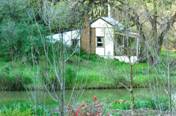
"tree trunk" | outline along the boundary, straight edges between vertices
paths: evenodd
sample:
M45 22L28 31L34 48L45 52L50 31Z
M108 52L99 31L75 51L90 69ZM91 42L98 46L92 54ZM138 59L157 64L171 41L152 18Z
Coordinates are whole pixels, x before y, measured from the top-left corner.
M64 68L63 55L63 34L62 32L61 45L61 76L60 74L61 78L61 116L64 116L64 88L65 90L64 85Z
M134 114L135 112L135 105L134 101L133 88L133 81L132 68L133 65L130 64L130 90L131 104L131 114Z
M170 66L169 53L169 41L167 37L166 39L166 48L167 62L167 67L168 75L167 73L168 83L168 92L169 102L169 106L170 116L172 116L172 108L171 99L172 101L171 92L171 84L170 71Z

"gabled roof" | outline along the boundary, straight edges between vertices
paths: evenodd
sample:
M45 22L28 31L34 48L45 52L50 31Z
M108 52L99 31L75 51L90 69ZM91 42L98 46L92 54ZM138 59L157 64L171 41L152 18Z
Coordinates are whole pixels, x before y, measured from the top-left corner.
M110 17L101 17L97 19L92 22L91 23L91 24L98 20L99 19L101 19L106 22L112 26L118 25L118 26L121 30L125 27L123 25L116 20Z
M112 25L118 25L124 27L123 25L114 19L110 17L101 17L101 18Z

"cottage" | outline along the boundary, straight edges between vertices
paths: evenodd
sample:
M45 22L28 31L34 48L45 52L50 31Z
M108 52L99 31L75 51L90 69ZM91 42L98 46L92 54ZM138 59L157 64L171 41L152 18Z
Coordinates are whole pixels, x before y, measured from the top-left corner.
M86 25L83 31L78 30L74 30L65 32L62 34L64 43L68 44L69 45L77 45L81 47L83 49L88 52L95 53L100 56L107 58L116 58L120 60L121 61L129 62L129 58L126 56L131 56L130 62L134 62L137 60L138 52L138 34L134 33L129 30L127 31L122 31L124 30L124 26L122 24L110 17L101 17L94 21L90 22L88 15L86 18ZM55 40L57 40L60 38L61 34L56 34L51 37Z

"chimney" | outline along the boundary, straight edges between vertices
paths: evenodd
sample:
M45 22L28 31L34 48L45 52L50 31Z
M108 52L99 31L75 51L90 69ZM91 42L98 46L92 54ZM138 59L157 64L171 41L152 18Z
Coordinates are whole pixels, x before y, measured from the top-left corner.
M81 48L85 50L86 52L90 52L91 50L91 38L90 25L90 19L89 21L90 18L87 14L86 17L86 25L83 31L81 39Z
M90 25L90 20L88 19L90 19L89 15L86 15L86 31L87 35L86 33L87 38L86 36L87 42L87 49L88 51L86 52L91 52L91 38Z
M89 15L86 15L86 33L87 37L90 37L90 20L88 19L90 19Z
M108 0L108 17L111 17L111 11L110 0Z

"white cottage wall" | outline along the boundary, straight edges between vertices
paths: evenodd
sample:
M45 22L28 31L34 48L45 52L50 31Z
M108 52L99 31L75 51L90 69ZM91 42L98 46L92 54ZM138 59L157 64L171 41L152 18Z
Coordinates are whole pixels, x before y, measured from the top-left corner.
M64 44L66 44L70 46L72 45L72 39L78 39L78 44L80 47L80 34L79 30L74 30L72 31L68 31L63 33L63 40ZM53 40L53 42L55 42L59 40L59 42L62 36L62 35L60 32L59 34L55 34L51 36L47 36L48 38L52 38Z
M100 55L101 56L109 56L107 55L113 56L114 54L114 49L113 36L114 38L113 33L113 31L112 26L103 20L102 19L98 19L98 20L91 24L91 28L95 28L95 35L96 39L95 37L96 43L96 54ZM97 37L104 37L103 42L104 46L102 47L97 47Z
M113 40L114 36L113 33L114 35L114 30L111 28L106 28L105 31L105 55L108 56L114 56L114 44Z
M114 30L111 28L96 28L96 36L95 34L96 38L95 41L96 39L96 54L100 55L103 56L101 55L106 56L113 56L114 54L114 44L113 40L114 36L113 33L114 35ZM103 44L104 42L104 46L102 47L97 47L97 37L104 37Z
M103 20L101 19L99 19L97 20L91 24L91 28L103 28L112 27L112 26Z
M96 54L100 56L104 56L105 55L105 51L104 53L105 49L102 47L103 48L99 47L96 47Z
M98 36L103 36L104 38L105 34L105 29L103 28L96 28L95 34L96 38Z
M64 43L68 43L66 44L70 46L72 45L72 39L78 39L79 40L78 43L79 47L80 45L80 35L78 30L74 30L72 31L65 32L63 33L64 39Z
M104 28L98 28L100 27L96 28L95 29L95 41L96 45L95 43L96 48L95 46L96 50L96 54L101 55L99 56L104 56L105 54L105 46L101 47L97 47L97 37L104 37L105 40L105 32ZM104 40L103 41L104 43Z

